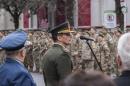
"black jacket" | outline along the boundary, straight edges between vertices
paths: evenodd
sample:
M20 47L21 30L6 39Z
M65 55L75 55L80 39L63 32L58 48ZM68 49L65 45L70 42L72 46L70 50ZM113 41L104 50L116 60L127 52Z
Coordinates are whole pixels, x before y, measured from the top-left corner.
M114 80L117 85L118 86L130 86L130 70L128 71L123 71L121 75Z

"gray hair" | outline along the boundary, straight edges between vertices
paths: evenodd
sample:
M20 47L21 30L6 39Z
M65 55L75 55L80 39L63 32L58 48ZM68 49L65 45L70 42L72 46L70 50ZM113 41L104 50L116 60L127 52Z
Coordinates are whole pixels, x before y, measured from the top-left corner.
M119 55L121 59L123 65L125 69L130 69L130 33L126 33L122 35L119 39L117 49Z

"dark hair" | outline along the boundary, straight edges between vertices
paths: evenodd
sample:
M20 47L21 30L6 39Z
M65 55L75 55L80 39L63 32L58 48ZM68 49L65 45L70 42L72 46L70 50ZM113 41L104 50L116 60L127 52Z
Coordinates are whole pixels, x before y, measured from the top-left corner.
M57 36L57 34L52 34L52 39L55 43L56 42L58 41Z
M67 77L67 78L60 82L60 86L115 86L114 82L111 80L113 79L111 79L107 76L101 73L97 72L85 73L87 72L81 71L79 72L73 73Z
M67 33L53 33L52 36L52 40L55 42L59 41L58 40L58 38L56 37L66 34L67 36Z

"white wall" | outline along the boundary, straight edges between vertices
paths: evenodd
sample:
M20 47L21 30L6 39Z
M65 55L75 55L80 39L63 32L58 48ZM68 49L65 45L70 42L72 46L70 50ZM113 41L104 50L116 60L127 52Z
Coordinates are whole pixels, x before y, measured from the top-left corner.
M115 10L115 0L102 0L104 4L104 6L103 4L104 8L103 6L104 10Z
M126 0L126 4L128 9L128 12L126 14L126 25L129 26L130 26L130 0Z
M23 12L20 16L19 21L19 28L22 29L23 27Z
M4 30L5 28L5 10L4 9L0 9L0 30Z
M115 9L115 4L114 0L91 0L91 26L103 26L103 23L104 19L103 21L104 12L109 10L114 11Z
M101 22L102 21L101 18L101 0L91 0L91 26L101 26L102 25Z
M5 30L14 30L14 25L13 20L10 14L6 11L5 16Z

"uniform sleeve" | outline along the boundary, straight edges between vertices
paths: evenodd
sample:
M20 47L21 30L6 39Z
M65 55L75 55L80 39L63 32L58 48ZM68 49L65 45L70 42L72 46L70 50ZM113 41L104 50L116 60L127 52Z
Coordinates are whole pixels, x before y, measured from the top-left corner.
M12 86L36 86L36 85L33 80L31 76L28 74L23 73L21 74L20 74L16 77L14 81L14 85Z
M106 42L103 46L104 52L106 56L109 56L110 54L110 50Z
M57 60L56 62L57 66L57 70L60 80L64 78L69 74L72 72L72 63L70 58L69 55L65 54L62 54Z

